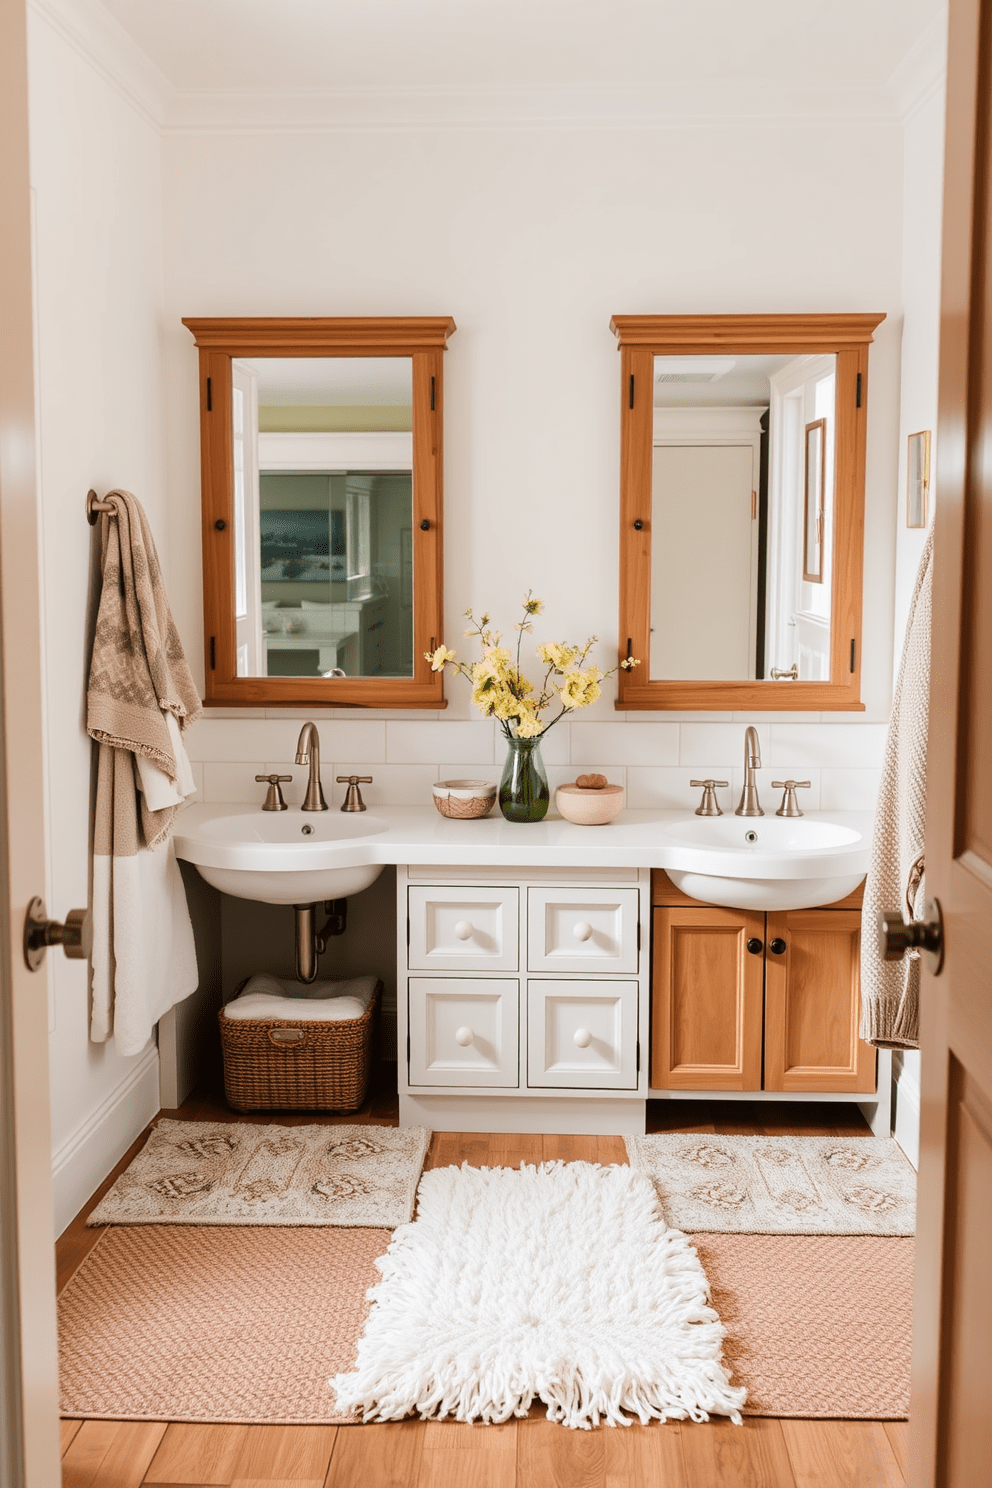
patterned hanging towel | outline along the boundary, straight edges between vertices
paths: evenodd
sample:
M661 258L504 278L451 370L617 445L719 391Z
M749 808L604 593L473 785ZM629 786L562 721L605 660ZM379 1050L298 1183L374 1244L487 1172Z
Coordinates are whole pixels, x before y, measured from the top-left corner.
M184 798L196 789L180 733L202 710L169 607L154 542L143 510L132 493L114 489L105 498L114 509L101 517L101 593L87 690L87 731L98 744L93 870L92 1041L104 1042L113 1034L119 1052L130 1057L145 1048L159 1017L196 989L198 978L192 931L182 881L171 840L174 818Z
M898 962L884 962L878 946L876 929L879 910L899 907L919 917L926 896L922 869L926 808L927 738L929 706L933 532L931 528L923 550L909 614L903 652L893 700L876 812L870 865L863 899L861 948L862 1038L878 1047L917 1049L920 967L917 953Z

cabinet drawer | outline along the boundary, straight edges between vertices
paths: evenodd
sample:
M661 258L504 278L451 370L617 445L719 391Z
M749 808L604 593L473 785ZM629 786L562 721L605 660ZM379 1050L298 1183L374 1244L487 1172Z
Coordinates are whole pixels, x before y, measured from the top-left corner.
M518 888L506 886L484 888L453 886L441 887L411 886L408 891L409 935L408 965L411 970L480 971L517 971L519 962Z
M541 980L527 983L528 1019L528 1050L527 1085L532 1088L566 1087L592 1089L636 1089L638 1083L637 1050L638 983L634 982Z
M638 893L636 889L532 888L528 890L528 967L529 971L616 973L636 973L638 969Z
M519 982L507 979L410 978L408 982L409 1085L442 1086L516 1087L519 1083L518 1026Z

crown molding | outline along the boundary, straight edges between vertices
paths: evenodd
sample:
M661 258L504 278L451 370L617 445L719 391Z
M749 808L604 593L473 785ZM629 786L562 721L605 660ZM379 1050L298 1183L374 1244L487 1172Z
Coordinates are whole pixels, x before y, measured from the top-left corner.
M109 12L96 0L28 0L28 8L54 31L86 61L145 121L158 130L162 129L174 107L175 87Z
M453 86L445 88L296 90L176 90L165 127L171 133L313 132L379 132L401 130L706 129L731 125L774 126L786 123L797 126L882 127L900 123L888 88L754 88L748 85L718 86L706 81L698 86L485 88Z
M942 6L940 13L933 18L890 77L888 87L898 119L904 124L935 95L943 91L946 77L947 42L947 10Z

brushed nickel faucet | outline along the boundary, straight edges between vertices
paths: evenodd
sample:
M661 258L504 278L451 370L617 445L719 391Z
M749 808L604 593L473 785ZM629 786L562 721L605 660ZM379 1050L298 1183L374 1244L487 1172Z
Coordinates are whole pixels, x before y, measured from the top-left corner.
M324 795L320 778L320 751L318 730L311 720L304 724L299 736L295 763L309 766L308 784L302 811L327 811L328 807Z
M761 768L760 748L757 732L753 726L749 726L745 732L744 784L740 802L734 813L739 816L754 817L765 815L759 803L756 779L756 771Z

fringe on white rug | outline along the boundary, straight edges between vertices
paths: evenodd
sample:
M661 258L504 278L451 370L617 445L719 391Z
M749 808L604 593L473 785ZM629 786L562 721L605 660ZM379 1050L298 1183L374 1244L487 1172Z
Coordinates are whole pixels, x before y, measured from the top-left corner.
M625 1166L553 1162L518 1169L452 1168L431 1170L420 1180L418 1219L397 1229L386 1255L376 1262L383 1278L368 1294L373 1303L358 1349L355 1371L331 1379L341 1409L357 1412L365 1422L396 1420L415 1413L422 1418L497 1423L526 1414L535 1398L546 1404L548 1418L572 1428L689 1418L704 1422L714 1412L740 1423L746 1390L733 1387L720 1355L724 1329L709 1302L708 1283L695 1251L684 1234L667 1228L650 1178Z

